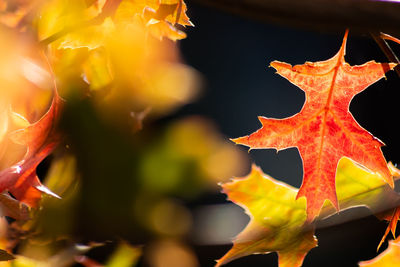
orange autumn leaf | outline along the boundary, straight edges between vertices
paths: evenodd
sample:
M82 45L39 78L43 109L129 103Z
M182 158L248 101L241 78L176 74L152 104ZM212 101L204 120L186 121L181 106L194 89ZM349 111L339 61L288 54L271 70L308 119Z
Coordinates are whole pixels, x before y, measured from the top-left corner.
M397 207L395 208L378 215L377 217L381 219L381 220L385 220L389 222L388 226L379 244L377 249L379 250L380 246L382 245L390 231L392 234L394 238L395 236L397 225L397 223L400 217L400 207Z
M156 10L147 5L144 10L143 15L146 21L147 21L146 25L149 29L152 35L160 39L166 37L174 41L186 38L186 34L175 27L177 23L183 26L194 26L186 14L187 7L183 0L161 0Z
M173 24L179 24L183 26L194 26L192 22L190 20L186 13L187 9L187 7L183 0L161 0L157 9L154 14L154 18L158 20L164 20L169 22Z
M380 147L384 144L360 126L355 120L350 112L348 107L353 97L383 77L386 72L394 68L396 64L392 63L378 63L371 61L359 66L351 66L344 60L347 37L346 31L340 51L329 60L313 63L308 61L303 65L292 66L286 63L275 61L270 64L278 73L303 90L306 95L306 101L301 111L293 116L285 119L276 119L259 117L262 128L248 136L242 137L232 140L237 143L248 146L252 149L273 148L279 150L297 146L303 161L304 176L302 185L296 197L306 197L308 220L313 220L318 214L325 200L329 200L339 210L335 186L335 178L338 162L343 157L348 157L362 165L372 172L377 173L388 183L393 187L393 180Z
M396 207L377 214L375 215L381 220L385 220L389 222L388 226L378 246L377 250L378 250L385 240L390 231L395 239L395 235L398 219L399 221L400 215L400 206ZM393 176L399 177L400 175L400 170L395 167L392 163L389 163L388 166ZM392 201L395 202L396 198Z
M42 185L36 174L36 169L39 164L43 160L53 151L60 141L60 137L56 130L56 125L59 118L62 102L56 91L52 103L46 114L38 121L22 129L10 133L10 139L16 143L27 146L27 151L23 159L12 166L1 171L0 174L0 192L6 190L10 192L16 199L33 207L37 206L38 202L41 198L41 193L46 193L55 197L59 197L53 193L46 187Z

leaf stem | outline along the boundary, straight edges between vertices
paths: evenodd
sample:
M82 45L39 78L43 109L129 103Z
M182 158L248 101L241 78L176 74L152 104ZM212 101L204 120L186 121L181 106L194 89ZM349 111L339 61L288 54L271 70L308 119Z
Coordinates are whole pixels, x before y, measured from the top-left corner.
M388 59L389 61L394 62L398 64L400 64L400 62L398 58L391 48L390 46L383 37L382 34L371 32L371 35L380 48L384 53ZM400 77L400 65L397 65L394 69L399 77Z
M91 19L65 28L59 31L44 39L39 42L41 46L46 46L60 38L70 33L83 28L87 27L102 24L106 17L111 17L114 15L122 0L107 0L103 7L103 8L100 14L99 14L95 17Z

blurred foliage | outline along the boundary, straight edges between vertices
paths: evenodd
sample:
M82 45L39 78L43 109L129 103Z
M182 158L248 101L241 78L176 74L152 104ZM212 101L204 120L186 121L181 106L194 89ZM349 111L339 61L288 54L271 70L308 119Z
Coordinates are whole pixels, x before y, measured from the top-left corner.
M186 204L207 192L217 192L216 183L241 174L246 168L247 156L226 140L211 121L201 117L188 117L160 122L160 118L170 114L199 95L202 81L199 74L192 68L182 63L176 41L187 36L182 30L186 26L194 26L186 14L186 4L181 0L100 0L86 1L82 0L18 1L0 0L0 184L4 190L0 196L1 219L0 238L1 259L4 266L70 266L76 263L86 266L132 266L141 255L141 248L129 244L151 244L145 253L151 266L198 266L197 260L185 241L192 227L192 215ZM18 176L24 163L33 161L29 174L36 178L36 168L39 163L38 176L45 185L29 183L28 190L38 190L43 195L39 207L33 208L31 204L10 194L11 188L22 178ZM109 257L99 259L88 257L88 252L107 245L93 241L120 243ZM26 144L10 138L17 132L23 132L26 139L40 138L37 156ZM46 146L47 139L58 143L45 151L52 154L43 161L42 147ZM53 140L53 134L62 137ZM63 99L58 101L57 91ZM36 135L28 135L33 129Z

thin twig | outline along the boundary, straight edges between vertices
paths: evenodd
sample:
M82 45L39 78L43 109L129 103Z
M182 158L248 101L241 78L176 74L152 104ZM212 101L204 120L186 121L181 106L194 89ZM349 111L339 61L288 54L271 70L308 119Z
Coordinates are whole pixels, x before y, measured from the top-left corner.
M387 34L381 32L380 35L381 38L386 40L390 40L399 44L400 44L400 40L399 39Z
M86 27L97 25L102 23L97 19L99 17L95 17L97 18L91 20L87 21L77 24L67 27L66 27L59 31L44 39L39 42L41 46L46 46L64 36L75 31L82 29Z
M68 34L83 28L102 24L107 17L112 17L116 11L120 4L122 0L107 0L102 9L101 13L92 19L67 27L40 41L40 45L45 46L46 46L64 36Z
M379 46L384 53L388 59L390 61L395 63L400 64L400 62L398 58L389 45L383 37L379 33L375 33L371 32L370 34ZM400 77L400 65L397 65L394 69L399 77Z

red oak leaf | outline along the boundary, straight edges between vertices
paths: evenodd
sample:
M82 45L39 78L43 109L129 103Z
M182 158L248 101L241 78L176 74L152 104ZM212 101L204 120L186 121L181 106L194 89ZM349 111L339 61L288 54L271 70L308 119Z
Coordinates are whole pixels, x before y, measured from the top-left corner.
M37 206L39 200L42 192L58 197L41 183L36 174L36 168L40 163L44 159L50 154L59 143L60 137L55 128L59 117L62 101L55 89L55 94L51 106L45 115L38 121L22 129L14 131L10 135L10 139L19 144L27 146L27 151L22 160L10 167L5 169L0 172L0 192L7 190L17 199L33 207Z
M383 179L393 187L393 180L385 159L380 148L383 144L358 124L349 111L348 107L353 97L383 77L386 72L394 68L396 64L392 63L378 63L371 61L359 66L350 66L344 59L347 36L348 32L346 32L339 52L329 60L313 63L308 61L303 65L292 66L286 63L275 61L270 64L279 74L302 89L306 95L306 101L301 111L293 116L285 119L276 119L259 117L262 128L248 136L242 137L232 140L238 144L247 145L250 149L273 148L279 150L294 147L298 148L303 161L304 176L302 185L296 197L307 197L307 213L309 221L313 220L318 214L325 200L329 200L339 210L335 186L335 178L338 162L343 157L347 157L364 166L372 172L380 174Z

